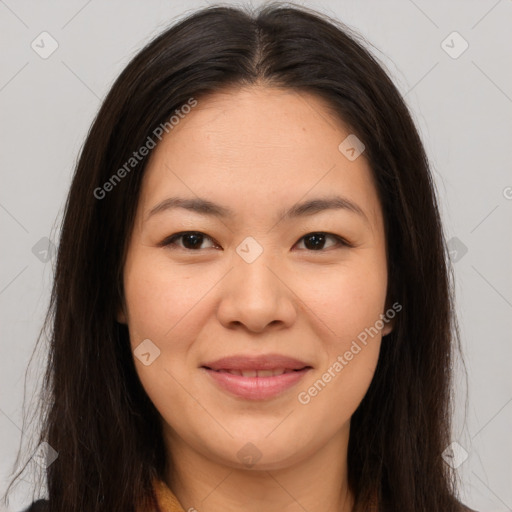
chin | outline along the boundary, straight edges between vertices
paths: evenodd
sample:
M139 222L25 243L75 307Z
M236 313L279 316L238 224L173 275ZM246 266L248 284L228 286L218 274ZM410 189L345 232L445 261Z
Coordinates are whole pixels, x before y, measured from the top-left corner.
M240 469L245 469L253 471L261 470L267 471L288 468L307 456L308 449L303 440L297 447L297 443L291 441L289 434L285 432L283 436L269 434L276 425L274 422L273 427L264 433L258 432L243 438L238 437L232 440L226 445L228 449L228 453L219 454L223 459L227 455L229 460L225 460L224 463L230 466ZM315 449L312 445L310 452L313 453ZM233 452L235 456L233 459Z

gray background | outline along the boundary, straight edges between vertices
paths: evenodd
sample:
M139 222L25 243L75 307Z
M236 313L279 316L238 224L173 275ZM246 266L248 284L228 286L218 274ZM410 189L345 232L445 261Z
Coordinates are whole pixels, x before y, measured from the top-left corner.
M454 438L468 453L467 458L458 468L462 483L460 493L466 504L482 512L512 511L512 383L511 374L512 286L511 257L512 177L510 155L512 132L512 0L447 1L407 0L385 1L312 1L300 3L332 15L357 30L377 48L371 50L386 66L413 112L434 170L447 237L451 239L456 280L457 307L468 379L467 387L459 363ZM1 152L0 226L3 238L0 274L0 349L0 493L4 490L20 441L30 444L30 430L22 422L25 374L49 298L54 259L46 238L58 243L58 225L77 155L102 98L131 57L159 31L195 8L207 5L205 1L74 1L48 2L0 0L1 64L0 68ZM27 400L36 394L45 358L44 350L33 359L27 379ZM58 49L45 60L30 46L34 40L39 52L51 49L49 36L38 36L45 30L58 42ZM28 500L20 490L19 499L9 507L15 511ZM456 30L470 46L455 59L465 42L450 34Z

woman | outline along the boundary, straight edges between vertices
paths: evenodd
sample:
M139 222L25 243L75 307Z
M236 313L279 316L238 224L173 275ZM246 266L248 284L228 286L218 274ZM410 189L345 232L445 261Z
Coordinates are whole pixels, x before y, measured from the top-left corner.
M237 8L211 7L199 11L162 33L130 62L110 91L88 135L75 172L64 216L50 314L53 329L45 385L46 415L41 433L50 501L35 502L30 510L74 511L233 510L256 511L468 511L457 499L454 472L444 459L450 443L451 350L458 340L452 305L446 248L427 158L405 103L382 67L342 24L304 8L272 5L252 14Z

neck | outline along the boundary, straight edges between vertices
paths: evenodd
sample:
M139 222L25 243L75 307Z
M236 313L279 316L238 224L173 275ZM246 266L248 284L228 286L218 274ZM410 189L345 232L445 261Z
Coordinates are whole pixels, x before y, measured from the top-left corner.
M283 461L263 466L256 465L249 469L245 468L241 469L235 464L223 463L199 453L174 435L168 434L167 443L170 460L166 483L172 490L185 510L207 510L211 512L237 512L241 510L248 512L305 512L352 512L354 497L348 486L347 471L347 456L349 425L343 431L339 432L324 445L317 447L306 457L291 463Z

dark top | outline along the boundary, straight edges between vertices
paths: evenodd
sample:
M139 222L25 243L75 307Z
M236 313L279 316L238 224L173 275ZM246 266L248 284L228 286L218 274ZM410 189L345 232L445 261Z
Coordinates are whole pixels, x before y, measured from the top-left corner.
M47 512L48 508L48 500L41 499L34 502L33 502L31 506L30 506L22 512Z

